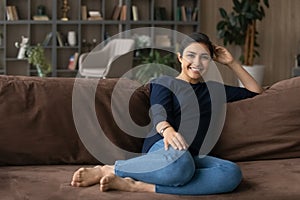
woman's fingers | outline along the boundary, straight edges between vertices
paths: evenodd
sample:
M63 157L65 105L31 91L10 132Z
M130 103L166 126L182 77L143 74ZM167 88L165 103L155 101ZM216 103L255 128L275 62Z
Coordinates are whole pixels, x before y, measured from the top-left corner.
M176 138L175 136L176 140L177 142L178 140L178 144L179 150L185 150L189 147L188 146L185 140L182 136L181 134L177 133Z
M188 145L185 140L180 133L176 132L171 132L173 133L165 134L164 140L164 144L165 150L168 150L169 145L171 145L171 147L177 150L186 150L188 147Z
M165 143L165 149L168 149L168 145L171 145L174 149L179 150L183 150L187 149L187 145L185 141L183 140L182 139L182 138L173 137L166 142Z
M168 142L165 138L164 140L164 144L165 150L168 150L169 143Z

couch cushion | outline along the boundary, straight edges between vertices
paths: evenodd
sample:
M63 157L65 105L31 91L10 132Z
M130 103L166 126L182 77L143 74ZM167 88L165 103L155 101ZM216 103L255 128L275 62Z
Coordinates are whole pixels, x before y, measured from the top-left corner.
M242 168L243 175L243 181L233 193L213 195L191 196L144 193L132 193L116 191L112 191L103 193L99 192L99 184L89 187L74 188L70 186L70 182L73 172L81 166L72 166L68 165L56 166L34 166L12 167L0 167L0 193L1 199L9 200L12 199L28 199L32 200L55 199L73 200L75 199L116 200L120 199L124 200L147 199L181 200L212 199L217 200L236 199L247 200L260 199L264 200L295 199L299 199L300 193L299 187L300 177L299 169L300 159L288 159L286 160L260 161L244 162L237 163Z
M300 157L300 77L290 79L281 81L271 86L261 94L252 98L228 104L227 110L227 114L224 127L221 136L212 153L220 157L232 160L246 160L269 159L289 158Z
M0 76L0 165L61 164L99 164L99 161L91 155L81 141L74 123L72 107L72 95L75 78L47 78L12 76ZM130 136L121 131L115 123L110 108L111 101L110 100L114 86L120 80L116 79L99 80L97 88L95 100L95 108L97 112L97 116L108 138L121 148L133 152L139 152L143 143L143 139ZM138 124L143 125L149 123L148 108L145 104L148 105L147 88L139 88L132 96L130 102L130 107L132 111L131 116ZM82 79L79 86L83 90L88 90L90 85L93 80L87 79ZM124 80L123 85L124 88L137 88L137 83L132 81ZM88 124L89 116L83 116L86 120L86 125L88 130ZM145 116L143 119L139 116ZM119 101L122 102L121 96Z

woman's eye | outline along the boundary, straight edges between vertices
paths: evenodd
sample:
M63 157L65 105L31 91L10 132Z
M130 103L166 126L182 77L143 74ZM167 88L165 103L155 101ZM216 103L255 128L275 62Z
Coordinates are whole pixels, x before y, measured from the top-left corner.
M192 58L194 58L196 56L192 54L188 54L187 57Z
M206 60L210 60L210 56L206 55L201 55L201 60L208 61Z

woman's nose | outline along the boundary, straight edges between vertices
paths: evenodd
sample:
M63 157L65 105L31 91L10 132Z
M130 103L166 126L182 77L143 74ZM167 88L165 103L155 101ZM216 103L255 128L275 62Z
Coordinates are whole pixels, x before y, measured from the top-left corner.
M197 66L201 66L202 65L201 58L199 57L195 57L195 59L193 59L193 65Z

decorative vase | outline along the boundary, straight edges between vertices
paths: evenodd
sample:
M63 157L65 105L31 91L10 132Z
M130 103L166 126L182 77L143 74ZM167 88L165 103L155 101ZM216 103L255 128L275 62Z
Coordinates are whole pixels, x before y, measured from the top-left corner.
M39 77L45 77L46 76L44 72L43 74L43 72L40 65L36 65L37 72Z
M76 39L76 32L74 31L69 31L68 34L67 38L68 40L68 44L71 46L75 46L77 42Z
M264 73L265 67L264 65L260 65L246 66L243 65L243 68L256 80L258 84L262 86L263 82ZM239 79L238 82L240 87L244 87L242 83L241 83Z

